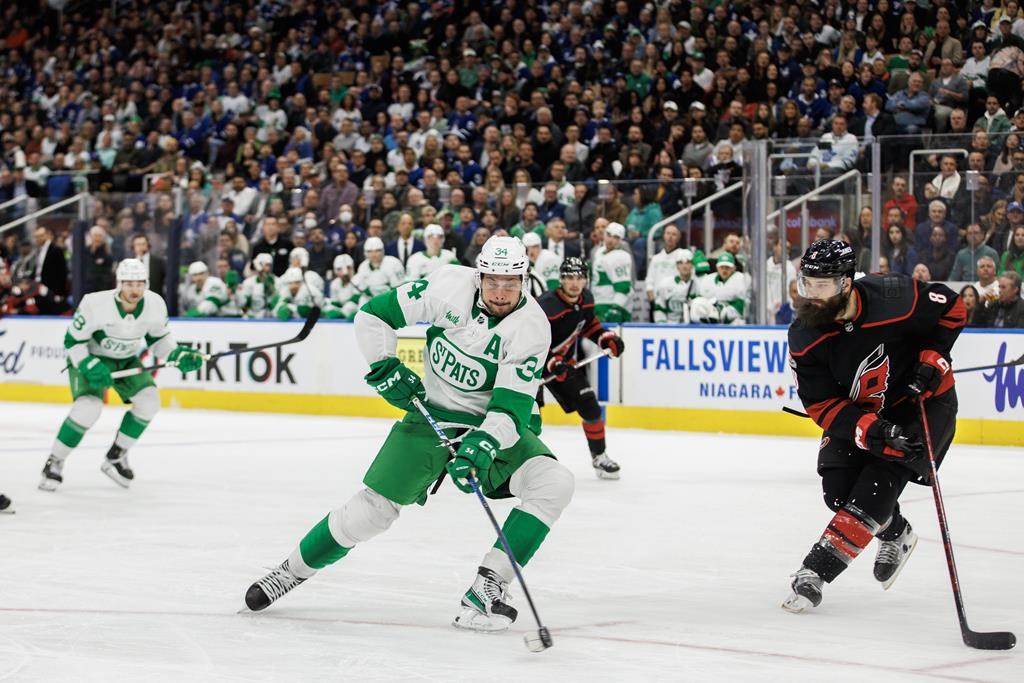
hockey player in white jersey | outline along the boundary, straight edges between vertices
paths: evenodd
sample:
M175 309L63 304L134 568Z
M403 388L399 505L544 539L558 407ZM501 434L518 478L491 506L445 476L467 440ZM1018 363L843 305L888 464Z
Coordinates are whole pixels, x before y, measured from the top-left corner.
M365 240L363 247L365 258L359 266L354 280L360 291L360 305L364 304L374 297L400 285L405 281L404 269L400 260L395 257L385 255L383 241L377 237L370 237Z
M631 318L628 303L633 284L633 261L631 252L618 248L625 235L625 227L618 223L610 223L605 230L604 243L593 251L591 288L595 301L595 313L601 322L629 322Z
M326 299L326 286L322 276L318 273L309 269L309 251L302 247L295 247L289 254L289 267L294 268L298 268L301 272L313 295L315 304L319 306L323 307Z
M443 265L459 263L454 251L443 249L445 235L444 230L439 224L429 224L424 229L423 234L426 250L414 253L408 259L406 265L406 282L425 278Z
M666 278L671 279L677 275L677 254L681 249L680 245L682 236L678 226L671 224L664 227L663 235L663 249L651 257L646 270L645 287L648 300L654 303L656 289ZM691 251L691 261L693 260Z
M389 529L405 506L425 503L429 487L445 471L460 490L471 494L466 478L474 470L482 491L490 498L518 497L521 503L510 512L502 527L519 565L527 565L572 497L574 478L528 426L550 339L548 322L538 303L526 293L527 256L519 239L493 236L484 244L475 269L454 265L444 266L424 280L413 281L371 299L355 317L356 338L371 369L365 379L387 402L408 413L395 424L362 480L366 487L315 525L284 562L249 588L244 599L251 610L263 609L321 569L343 558L356 546ZM456 627L484 631L505 631L518 615L508 603L507 590L515 572L497 543L485 555L453 621ZM397 330L417 322L429 322L422 379L396 357ZM409 403L418 396L458 446L458 454L452 461L431 427ZM462 516L481 513L467 508Z
M693 253L687 249L677 249L670 254L677 272L672 276L663 277L655 289L653 317L655 323L678 323L687 324L691 322L690 303L697 297L698 281L694 274Z
M550 251L542 248L542 241L540 236L533 232L525 234L522 239L531 265L531 273L544 285L545 291L552 291L560 286L560 269L562 262L562 258Z
M169 328L165 302L159 294L147 290L148 269L139 259L122 260L116 271L117 289L86 294L76 310L64 338L73 403L70 411L60 428L43 470L39 489L55 491L63 480L62 473L65 460L99 418L105 390L112 387L131 408L124 416L101 470L122 487L128 487L134 476L128 462L128 451L142 434L160 408L160 399L152 374L143 373L116 380L110 375L114 371L143 366L138 356L144 341L153 357L175 363L183 373L199 369L203 362L201 354L188 347L176 345Z
M341 317L347 320L351 320L357 312L360 293L353 280L354 274L354 262L351 256L347 254L338 254L333 261L333 269L334 277L330 282L329 289L330 303L341 312Z
M252 260L253 274L244 280L241 287L241 303L245 318L265 318L272 315L273 309L277 302L277 279L272 271L273 257L268 253L259 253Z
M211 317L220 315L222 308L231 305L231 296L223 280L215 276L210 275L207 265L201 261L195 261L188 267L188 274L190 281L187 285L181 303L187 317Z
M317 297L310 287L306 286L303 272L298 267L289 267L278 281L278 300L273 312L273 316L282 321L299 318L305 319L314 307L323 307L324 301L323 296ZM339 313L330 317L340 317Z
M750 287L745 274L737 271L735 258L730 252L723 252L718 258L716 264L716 272L707 274L700 279L698 285L698 297L691 302L691 318L695 321L707 323L744 324L744 315L750 296Z

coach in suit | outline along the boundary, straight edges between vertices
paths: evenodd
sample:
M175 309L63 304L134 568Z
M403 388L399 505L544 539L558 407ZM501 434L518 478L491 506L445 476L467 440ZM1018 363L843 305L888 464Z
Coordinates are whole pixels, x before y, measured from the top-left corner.
M34 238L36 247L29 257L34 266L33 279L47 287L54 295L63 299L68 296L68 267L64 254L60 248L53 243L53 234L47 227L39 226L34 233Z
M131 245L134 257L140 260L147 266L149 274L149 289L163 297L167 270L165 259L156 256L151 253L151 245L147 234L137 234L132 237Z

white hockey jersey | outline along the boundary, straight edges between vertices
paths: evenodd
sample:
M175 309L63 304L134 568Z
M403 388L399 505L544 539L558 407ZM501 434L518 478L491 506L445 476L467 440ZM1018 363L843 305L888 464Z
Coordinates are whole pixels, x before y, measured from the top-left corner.
M631 253L621 249L606 250L603 244L593 251L591 288L595 301L595 313L602 322L628 322L632 318L628 307L628 301L632 290L633 278L633 262Z
M264 275L254 275L244 280L240 289L240 302L246 318L266 318L272 314L273 307L276 303L277 291L277 279L272 272Z
M674 277L666 277L662 279L655 289L655 295L653 311L653 318L655 323L677 323L688 324L690 320L689 303L698 296L698 280L693 276L689 281L683 282L680 275Z
M433 257L429 256L426 251L417 252L409 256L406 265L406 281L411 281L425 278L443 265L454 264L458 264L459 262L455 255L454 251L442 249L438 255Z
M69 362L76 367L89 355L118 359L126 359L138 354L144 341L158 358L163 359L174 349L176 345L170 332L166 305L160 294L147 290L133 313L125 313L117 297L117 290L105 290L85 295L75 312L65 336L64 343Z
M439 269L425 280L410 282L376 297L357 313L355 320L357 341L366 360L371 363L396 355L397 339L395 330L419 322L430 322L424 354L424 383L428 406L442 425L478 426L496 439L501 450L513 446L528 426L551 338L548 320L540 306L532 297L525 296L511 313L500 319L491 317L478 306L478 291L475 283L476 271L468 267L449 265Z
M359 266L353 279L361 294L360 305L368 301L375 296L398 286L405 280L404 269L400 260L395 257L385 255L379 267L371 266L369 259L365 259Z
M200 316L208 317L221 315L221 309L231 303L231 296L225 284L220 278L209 275L200 290L191 281L187 284L181 304L186 311L195 311Z
M330 302L341 311L342 315L345 319L351 320L354 316L358 308L360 296L360 291L351 278L348 283L343 283L341 279L336 277L330 281Z
M718 273L710 273L702 277L699 282L698 295L712 301L720 313L722 322L741 322L749 301L750 289L746 275L736 270L727 280L722 280Z
M663 280L675 277L678 273L677 266L674 255L681 249L677 247L677 249L671 252L667 252L663 249L652 257L648 264L645 282L645 288L647 292L655 292L657 287L661 285Z
M323 285L315 286L318 279L322 284L322 279L317 273L307 272L306 277L308 285L300 285L296 294L292 295L290 288L286 285L283 287L279 286L278 301L273 311L273 315L279 319L285 320L293 318L304 318L308 315L311 308L316 307L323 308L327 302L323 293Z
M538 255L536 262L531 264L531 269L536 276L543 282L548 291L558 288L560 281L560 270L563 260L560 256L546 249L542 249Z

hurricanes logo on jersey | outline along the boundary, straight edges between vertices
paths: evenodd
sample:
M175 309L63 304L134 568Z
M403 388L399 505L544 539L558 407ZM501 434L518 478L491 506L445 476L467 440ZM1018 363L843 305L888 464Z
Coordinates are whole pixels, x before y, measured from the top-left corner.
M890 374L890 360L882 343L861 362L851 387L851 400L859 406L871 412L879 412L885 405L885 393L888 387L888 382Z

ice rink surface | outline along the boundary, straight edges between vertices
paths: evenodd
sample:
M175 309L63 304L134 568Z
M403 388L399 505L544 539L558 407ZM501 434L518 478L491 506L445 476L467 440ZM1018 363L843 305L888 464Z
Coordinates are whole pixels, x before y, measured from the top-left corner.
M38 474L67 406L0 404L0 489L14 499L17 515L0 515L0 675L3 681L707 681L1023 681L1024 653L970 651L960 639L930 490L913 485L903 495L903 508L922 540L893 589L884 593L871 576L874 544L826 591L822 607L796 616L779 609L794 571L831 516L819 499L814 440L609 430L609 452L624 468L620 482L599 481L592 474L581 429L550 427L542 436L577 475L576 497L526 571L527 581L556 645L540 655L527 652L521 636L534 627L518 586L513 593L521 616L510 633L489 636L458 631L448 625L494 534L474 497L459 493L449 482L422 508L408 508L388 533L358 548L261 614L236 614L247 586L285 558L309 527L350 497L388 428L389 421L165 410L131 453L136 479L130 491L117 487L98 470L121 416L108 409L65 466L65 484L55 495L36 490ZM1012 630L1024 636L1024 450L954 446L941 474L970 622L975 630ZM493 504L502 518L511 502Z

